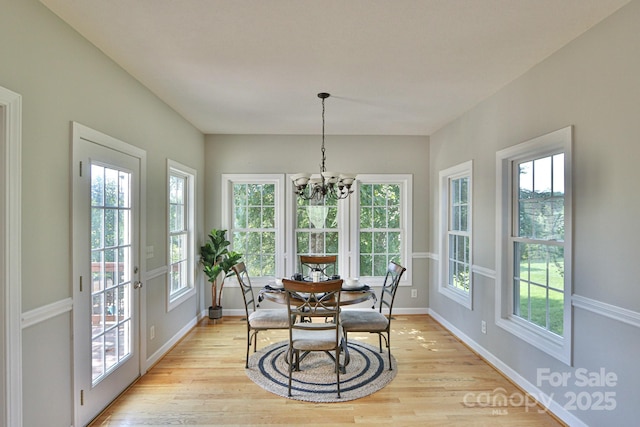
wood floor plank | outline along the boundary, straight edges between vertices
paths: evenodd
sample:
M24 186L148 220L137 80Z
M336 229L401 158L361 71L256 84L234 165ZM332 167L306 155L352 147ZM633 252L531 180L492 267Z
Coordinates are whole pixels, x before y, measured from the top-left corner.
M291 400L271 394L253 383L244 372L246 333L244 320L238 317L226 317L215 322L206 319L201 322L146 374L142 377L92 422L91 426L164 426L168 425L231 426L289 426L293 425L344 426L364 425L423 426L562 426L558 420L530 401L501 407L495 395L502 393L507 396L526 396L524 393L427 315L397 315L392 322L392 352L397 361L397 376L389 385L372 395L357 400L338 403L314 403ZM259 334L258 348L287 339L287 331L266 331ZM378 346L377 336L366 334L350 334L348 338ZM302 415L316 414L309 422Z

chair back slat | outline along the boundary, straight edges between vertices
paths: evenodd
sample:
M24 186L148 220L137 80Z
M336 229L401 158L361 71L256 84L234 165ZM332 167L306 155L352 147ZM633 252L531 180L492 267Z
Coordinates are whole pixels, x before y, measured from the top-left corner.
M384 308L388 309L388 316L390 317L392 311L396 293L401 278L406 269L406 268L392 261L391 261L388 266L380 296L379 303L379 311L382 312Z
M252 312L256 310L255 299L249 275L244 262L241 262L232 267L232 268L236 275L239 285L241 289L246 313L247 316Z

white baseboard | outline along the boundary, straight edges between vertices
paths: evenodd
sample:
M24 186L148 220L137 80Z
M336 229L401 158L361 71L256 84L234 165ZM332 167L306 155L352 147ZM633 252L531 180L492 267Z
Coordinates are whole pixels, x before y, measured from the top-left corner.
M559 404L551 399L552 397L543 392L538 388L490 352L454 326L432 309L429 309L429 314L439 323L455 336L461 340L500 372L506 376L528 394L535 397L541 405L545 406L548 411L564 422L573 427L589 427L584 422L579 419L572 413L568 411Z
M176 344L197 324L199 319L194 318L180 330L169 340L149 357L146 360L146 365L142 371L147 372L155 364Z

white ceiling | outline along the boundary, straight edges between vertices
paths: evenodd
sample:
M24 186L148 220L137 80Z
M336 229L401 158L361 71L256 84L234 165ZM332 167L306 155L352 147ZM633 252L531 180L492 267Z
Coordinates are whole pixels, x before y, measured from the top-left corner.
M628 2L622 0L40 0L44 4L205 134L317 134L321 132L321 105L317 92L329 92L332 96L326 102L326 134L365 135L429 135L485 99Z

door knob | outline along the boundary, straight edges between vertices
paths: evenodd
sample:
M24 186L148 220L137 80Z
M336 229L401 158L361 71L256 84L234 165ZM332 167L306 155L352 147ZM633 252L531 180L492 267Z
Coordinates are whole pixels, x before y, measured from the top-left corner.
M133 287L135 288L133 289L138 289L142 287L143 285L141 281L135 281Z

